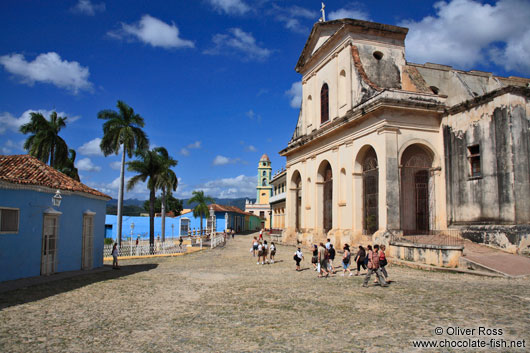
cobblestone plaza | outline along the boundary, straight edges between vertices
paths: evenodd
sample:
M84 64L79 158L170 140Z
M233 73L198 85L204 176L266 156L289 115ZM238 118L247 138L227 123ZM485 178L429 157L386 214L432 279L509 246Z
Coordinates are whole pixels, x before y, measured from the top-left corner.
M413 347L413 340L482 340L489 343L493 340L525 340L527 351L530 338L530 280L526 278L513 279L482 277L465 274L429 272L390 265L388 269L392 282L387 289L372 285L368 288L360 288L363 277L343 277L338 273L330 278L318 279L310 264L310 253L306 250L301 273L294 270L293 247L278 246L277 264L258 266L249 252L251 236L242 236L229 241L225 247L177 257L121 261L122 270L108 270L50 282L0 294L0 352L188 352L215 351L246 352L250 351L301 352L357 352L422 351Z

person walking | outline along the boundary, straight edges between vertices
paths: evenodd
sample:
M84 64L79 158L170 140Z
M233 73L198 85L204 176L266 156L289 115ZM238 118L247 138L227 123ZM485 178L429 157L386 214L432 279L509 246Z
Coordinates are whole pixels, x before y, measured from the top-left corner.
M273 264L274 262L274 257L276 253L276 247L274 243L275 242L271 242L270 251L270 263Z
M319 244L318 253L319 269L319 273L318 277L320 278L324 276L322 275L325 274L327 278L329 276L329 272L327 270L327 258L329 255L327 250L322 242Z
M366 270L365 260L366 256L366 252L363 246L361 245L359 245L359 249L356 255L354 260L355 260L357 265L357 269L356 276L358 276L359 275L361 266Z
M347 270L349 272L349 276L351 276L353 275L350 269L349 270L351 256L350 249L348 244L345 244L343 248L344 253L342 259L343 272L342 276L345 276Z
M119 269L118 262L118 254L119 252L117 247L117 243L114 243L114 245L111 253L113 257L113 269Z
M386 266L388 263L385 252L386 248L385 244L380 246L380 252L379 250L380 255L379 260L380 258L380 265L381 271L384 276L386 282L388 283L388 274L386 270Z
M259 233L259 237L258 240L261 241L263 240L263 229L261 229Z
M263 256L263 244L260 242L258 242L258 259L257 263L259 266L260 262L260 258L264 257ZM264 259L263 261L262 259L262 265L263 263Z
M382 273L380 267L380 263L379 256L380 258L379 249L379 245L375 244L373 251L369 252L368 271L363 282L362 286L366 288L372 274L375 273L379 281L379 283L382 287L386 287L389 285L385 281Z
M293 259L295 260L296 264L296 271L300 271L301 270L300 266L300 262L304 259L303 254L300 247L298 247L296 252L294 254Z
M269 262L269 259L268 261L267 256L269 252L269 244L268 246L266 239L263 243L263 261L266 263L261 262L262 266L263 265Z
M316 271L320 270L318 268L318 246L315 244L313 244L313 248L312 257L311 261L314 267L315 272Z
M253 257L255 257L258 250L258 241L256 237L254 237L252 243L252 249ZM259 262L259 259L258 260Z
M336 253L335 248L334 250L333 244L330 244L330 248L328 250L329 255L328 258L328 271L331 273L335 273L335 269L334 268L333 263Z
M231 236L233 240L235 236L235 231L233 228L231 231Z

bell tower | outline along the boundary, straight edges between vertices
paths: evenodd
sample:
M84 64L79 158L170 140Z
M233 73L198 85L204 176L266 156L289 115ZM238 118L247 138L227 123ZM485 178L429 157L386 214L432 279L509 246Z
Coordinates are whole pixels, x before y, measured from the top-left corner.
M259 162L258 169L257 187L257 191L256 204L268 204L270 195L271 197L272 187L270 184L271 174L272 169L271 164L269 157L264 153Z

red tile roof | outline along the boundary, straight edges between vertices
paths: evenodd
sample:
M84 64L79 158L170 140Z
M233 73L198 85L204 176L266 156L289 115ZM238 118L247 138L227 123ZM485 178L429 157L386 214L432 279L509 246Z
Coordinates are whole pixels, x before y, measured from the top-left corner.
M111 199L111 197L101 192L91 188L71 178L42 162L36 158L29 155L0 155L0 180L15 184L41 186L56 189L86 193L97 196Z
M212 206L216 212L231 212L246 215L252 215L256 216L253 213L247 212L242 211L242 210L235 206L227 206L215 204L208 205L208 207L209 209L211 205Z

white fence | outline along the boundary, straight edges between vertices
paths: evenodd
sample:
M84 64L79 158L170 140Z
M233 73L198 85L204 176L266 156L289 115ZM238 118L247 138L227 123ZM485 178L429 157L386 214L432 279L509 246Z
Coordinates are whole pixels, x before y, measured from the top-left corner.
M157 254L172 254L183 253L187 252L187 246L185 245L179 246L177 242L170 241L165 243L159 242L155 243L151 249L149 243L143 242L139 245L131 244L133 245L123 242L121 247L118 247L118 256L141 256ZM109 245L104 245L104 257L111 257L113 245L107 244Z
M216 248L214 247L220 246L225 244L227 235L226 234L226 238L224 233L216 233L213 238L212 238L210 243L211 247L212 248Z

